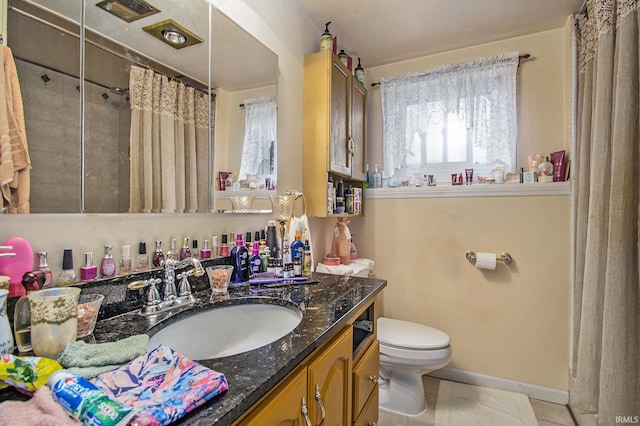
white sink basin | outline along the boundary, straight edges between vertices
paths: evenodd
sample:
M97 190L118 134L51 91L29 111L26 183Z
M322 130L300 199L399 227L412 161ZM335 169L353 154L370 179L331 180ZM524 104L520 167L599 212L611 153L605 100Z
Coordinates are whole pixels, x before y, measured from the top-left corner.
M147 348L151 350L162 344L166 345L187 357L194 360L219 358L234 355L262 347L283 337L292 331L302 321L302 312L296 308L270 304L253 303L218 307L183 318L161 329L151 336Z

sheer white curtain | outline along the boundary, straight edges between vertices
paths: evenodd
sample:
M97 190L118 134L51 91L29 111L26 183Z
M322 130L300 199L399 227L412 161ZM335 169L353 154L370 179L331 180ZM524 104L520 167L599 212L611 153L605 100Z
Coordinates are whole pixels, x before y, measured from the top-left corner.
M414 73L387 79L380 79L383 117L383 168L390 177L404 166L416 133L426 134L437 125L445 135L447 123L443 116L454 114L466 123L467 137L471 138L473 146L486 150L488 164L504 165L506 170L512 170L515 164L517 129L516 78L518 63L518 52L478 59L465 63L441 66L419 74Z
M130 76L131 125L130 138L130 212L208 212L208 140L209 124L207 119L209 112L207 94L148 69L132 66Z
M276 96L252 99L244 101L245 114L245 134L244 138L239 179L245 179L252 175L259 175L264 161L271 161L272 151L275 155L276 150L277 120L277 109ZM276 175L277 171L274 169L272 173ZM275 163L273 167L277 167Z

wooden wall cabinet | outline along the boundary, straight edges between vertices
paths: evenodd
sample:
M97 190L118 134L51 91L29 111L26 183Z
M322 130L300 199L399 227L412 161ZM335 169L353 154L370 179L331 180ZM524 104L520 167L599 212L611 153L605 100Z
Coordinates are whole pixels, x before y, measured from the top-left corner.
M363 188L366 166L366 90L363 86L331 51L322 51L306 56L304 60L304 104L303 189L307 202L308 214L314 217L347 216L329 213L327 207L327 182L330 175L335 183L338 178L342 178L345 186Z

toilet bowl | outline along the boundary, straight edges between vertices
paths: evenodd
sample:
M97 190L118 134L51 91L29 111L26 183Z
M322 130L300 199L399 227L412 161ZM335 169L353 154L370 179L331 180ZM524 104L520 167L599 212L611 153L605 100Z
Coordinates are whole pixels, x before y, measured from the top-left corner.
M381 408L407 415L416 415L427 409L422 379L423 375L447 365L452 355L449 337L446 333L424 325L406 321L380 317L377 321L377 335L380 345L379 404Z

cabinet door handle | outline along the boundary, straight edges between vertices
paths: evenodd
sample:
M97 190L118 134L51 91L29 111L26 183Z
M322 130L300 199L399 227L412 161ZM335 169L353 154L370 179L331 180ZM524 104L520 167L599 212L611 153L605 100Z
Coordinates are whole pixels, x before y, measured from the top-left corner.
M370 375L368 379L374 384L378 382L378 376L376 375Z
M302 403L301 412L307 426L312 426L311 423L310 419L308 415L308 410L306 405L306 401L304 397L302 397Z
M349 150L350 154L355 155L356 155L358 151L358 147L356 142L350 136L349 141Z
M317 426L322 426L325 420L325 410L324 405L321 399L321 395L319 390L319 386L317 383L315 386L315 398L317 403L320 407L322 418L320 422Z

